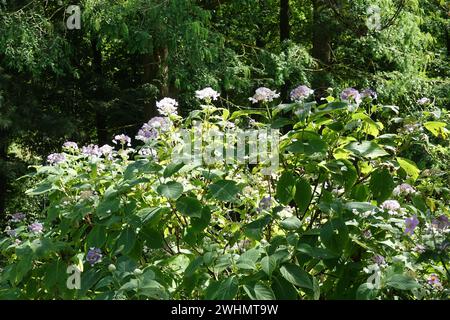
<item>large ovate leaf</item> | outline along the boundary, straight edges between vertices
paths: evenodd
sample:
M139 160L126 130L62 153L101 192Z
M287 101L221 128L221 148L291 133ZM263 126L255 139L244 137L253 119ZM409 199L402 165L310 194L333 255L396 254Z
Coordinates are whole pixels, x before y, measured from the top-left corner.
M285 171L281 176L278 181L276 188L276 195L279 202L283 204L288 204L293 198L295 193L295 189L296 181L292 173L293 172Z
M157 187L157 192L161 195L169 199L178 199L181 195L183 192L183 187L180 183L173 181L172 181L162 184Z
M409 176L414 180L418 180L416 179L418 178L420 173L420 169L417 168L416 164L412 161L411 160L399 157L396 158L396 159L400 166L407 174Z
M230 277L222 280L218 282L212 282L206 290L205 300L232 300L236 295L238 291L238 281L235 275Z
M386 200L391 196L392 192L395 187L395 184L393 178L387 169L379 169L371 174L370 183L370 188L372 192L373 198L377 200L378 204Z
M312 198L312 189L309 183L306 179L302 178L299 178L296 183L295 185L295 189L294 200L298 207L298 210L302 213L306 212L308 208Z
M375 142L371 141L363 141L361 142L352 142L345 146L345 150L346 149L350 151L357 156L373 159L385 156L389 154L377 144Z
M202 211L203 207L201 203L198 199L191 197L182 197L177 200L176 205L177 210L183 214L184 215L190 217L201 218L202 214Z
M285 264L280 268L280 272L285 279L289 282L299 287L310 289L312 290L313 289L313 285L311 276L304 270L302 269L298 266L294 264Z
M236 196L240 191L240 189L235 181L225 180L221 180L209 185L208 190L209 188L209 194L214 198L220 201L231 202L235 200L236 200Z
M349 240L348 228L343 220L338 218L329 221L324 225L323 225L320 231L320 238L325 247L329 250L335 254L340 255L346 246Z

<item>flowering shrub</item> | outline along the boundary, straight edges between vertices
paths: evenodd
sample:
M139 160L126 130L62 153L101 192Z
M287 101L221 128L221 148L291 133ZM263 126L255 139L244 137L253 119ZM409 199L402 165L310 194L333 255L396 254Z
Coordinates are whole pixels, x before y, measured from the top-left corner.
M376 93L371 90L360 92L351 87L317 105L308 86L299 86L290 93L293 103L276 105L277 92L261 87L250 100L256 108L233 111L213 106L220 94L211 88L197 91L195 96L206 104L183 119L177 115L178 102L168 97L156 103L161 115L144 124L137 134L135 149L131 148L132 139L124 134L114 136L115 147L91 145L80 147L75 142L65 142L62 153L49 155L47 166L37 167L33 176L41 181L26 193L30 196L45 197L47 206L38 222L23 213L14 213L0 241L1 261L0 298L76 299L439 299L449 297L449 208L448 175L439 159L448 158L448 114L443 111L423 112L413 118L399 118L397 107L376 105ZM182 162L176 156L186 142L181 130L188 130L191 141L200 139L203 133L191 130L196 120L209 130L257 128L279 129L284 132L279 141L279 169L266 173L263 163L237 163L230 161L215 163ZM80 273L80 287L73 289L68 284L68 266L75 266ZM427 156L418 163L412 147Z

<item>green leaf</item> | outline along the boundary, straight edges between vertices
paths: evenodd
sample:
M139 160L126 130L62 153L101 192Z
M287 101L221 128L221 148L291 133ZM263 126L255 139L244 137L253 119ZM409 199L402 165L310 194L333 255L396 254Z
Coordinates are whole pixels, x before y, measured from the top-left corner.
M116 245L117 251L122 253L126 255L127 254L132 250L135 244L136 240L136 235L134 229L130 228L125 228L120 234L117 240Z
M126 180L130 180L136 177L137 175L145 173L152 173L160 171L162 167L156 163L150 162L146 159L141 159L135 161L127 166L126 170L125 170L123 179Z
M301 213L305 213L307 210L311 201L312 197L312 191L311 187L309 183L306 179L302 178L299 178L296 183L296 188L294 198L295 202L297 205Z
M252 300L276 300L274 293L270 287L262 283L258 283L254 286L250 285L246 285L245 284L244 289L248 295Z
M298 292L296 288L289 282L283 278L281 277L274 277L272 281L272 283L271 287L275 295L278 300L297 300L298 298Z
M276 187L276 195L279 202L283 204L287 204L293 199L295 192L295 187L296 181L292 172L286 171L280 177Z
M377 209L377 207L367 202L349 202L344 205L344 206L347 210L351 211L356 210L361 213L363 212L370 211Z
M100 248L105 244L106 240L107 232L105 227L100 225L95 225L97 226L94 226L90 233L88 235L86 241L87 241L87 245L89 248L93 247Z
M198 233L203 231L209 225L211 218L211 211L209 207L205 205L202 210L201 214L201 218L199 218L191 217L191 229L194 233Z
M161 195L169 199L178 199L181 195L183 192L183 188L182 184L179 183L174 181L171 181L164 184L159 185L157 188L157 192Z
M309 157L325 157L327 152L328 147L326 143L321 138L317 137L316 138L310 137L312 138L305 138L299 141L295 141L290 144L286 148L286 150L293 153L297 153L305 155Z
M202 266L203 262L203 257L199 256L201 257L197 257L193 260L191 262L185 270L184 275L185 277L189 277L193 275L198 268Z
M237 267L241 269L252 270L256 270L256 263L259 258L261 254L260 254L259 250L255 249L252 249L245 252L241 255L237 261Z
M160 300L168 300L169 296L164 287L160 283L153 279L154 275L153 271L147 270L140 278L138 281L137 294L144 296L148 298Z
M437 137L441 136L443 139L447 139L449 135L449 131L446 128L447 124L445 122L431 121L432 122L428 122L424 123L424 127L429 131L435 136Z
M238 281L236 276L232 276L228 278L217 282L212 282L206 290L205 300L232 300L236 295L238 291Z
M284 264L280 269L280 271L283 277L289 282L299 287L305 288L313 290L313 285L311 276L304 270L302 269L298 266L294 264Z
M322 226L320 233L320 238L325 247L336 254L340 255L346 246L349 240L348 229L345 223L342 219L332 219Z
M164 170L163 174L164 178L166 178L170 177L179 171L185 164L182 162L173 162L175 163L170 163Z
M400 166L414 181L418 178L420 173L420 169L418 169L416 165L413 161L406 159L398 157L396 159Z
M162 215L162 214L170 212L170 208L166 207L151 207L149 208L144 208L138 211L137 211L136 215L141 219L141 224L143 225L154 226L158 224Z
M241 110L233 112L229 120L231 121L232 120L242 116L246 116L254 114L263 115L267 114L266 113L266 111L258 110Z
M266 256L262 258L261 261L262 270L270 277L276 268L277 265L276 260L274 257L270 256Z
M220 180L213 184L209 185L208 190L209 188L209 194L214 198L220 201L231 202L236 200L236 195L239 193L240 189L235 181L225 180Z
M345 159L335 160L331 161L326 164L327 167L331 172L332 177L335 182L344 187L346 191L350 191L357 180L358 176L357 171L354 165L349 161Z
M419 283L417 283L415 279L406 275L400 274L394 274L392 275L386 279L386 286L392 287L401 290L410 290L421 287Z
M314 258L323 260L330 259L334 259L339 257L339 256L332 252L328 250L323 248L313 247L306 243L299 243L297 246L296 250Z
M373 195L373 198L377 200L378 204L388 199L391 195L395 187L394 181L391 175L388 170L384 168L385 169L378 169L372 173L369 185Z
M99 218L102 219L106 218L115 213L119 210L120 206L120 198L106 198L101 202L100 202L96 210L96 213Z
M324 108L318 109L316 110L315 114L320 114L329 113L341 110L347 110L348 106L348 104L344 102L339 101L336 101L326 104Z
M371 141L365 141L361 142L352 142L345 146L344 148L350 151L354 154L358 156L367 158L372 159L385 156L389 154L377 144L375 142Z
M361 300L374 300L377 296L378 292L379 291L375 289L370 287L368 283L362 283L358 288L356 294L356 299Z
M287 218L280 222L281 227L286 230L296 230L300 229L301 225L301 222L299 218L292 216L294 217L291 217Z
M139 234L142 239L145 240L147 247L151 248L152 249L158 249L163 248L165 244L164 241L164 237L163 232L153 228L146 226L148 227L143 228Z
M270 223L271 219L269 215L264 216L266 217L261 218L250 223L245 226L244 227L244 234L251 239L255 240L259 240L261 239L263 235L263 231L264 227L268 225Z
M49 182L44 182L37 185L36 188L28 190L26 192L27 195L32 196L41 195L49 192L53 190L54 190L54 188L53 183Z
M186 216L191 217L201 218L202 216L202 212L203 208L201 203L198 199L191 197L186 197L186 196L178 199L176 203L176 207L179 212Z

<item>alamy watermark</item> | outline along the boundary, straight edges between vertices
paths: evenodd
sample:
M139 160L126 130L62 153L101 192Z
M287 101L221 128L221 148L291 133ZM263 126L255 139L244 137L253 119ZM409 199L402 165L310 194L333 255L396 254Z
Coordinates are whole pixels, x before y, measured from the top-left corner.
M69 275L67 279L66 284L67 288L71 290L77 290L81 289L81 273L82 271L75 265L71 265L67 268L66 273Z
M81 10L79 6L77 5L69 5L65 11L69 16L66 21L66 26L68 30L72 30L77 29L77 30L81 29Z
M368 17L367 16L366 25L370 31L380 31L381 29L381 8L376 5L372 5L368 7L366 12Z

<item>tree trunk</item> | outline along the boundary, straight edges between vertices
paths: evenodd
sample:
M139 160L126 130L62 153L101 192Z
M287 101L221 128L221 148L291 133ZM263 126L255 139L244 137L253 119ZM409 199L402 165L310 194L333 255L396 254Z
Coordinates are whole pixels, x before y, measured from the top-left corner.
M280 0L279 22L280 42L283 47L283 41L289 40L290 36L290 15L289 0ZM289 96L289 89L291 84L289 79L285 79L285 81L281 89L281 97L282 101L287 101ZM286 50L288 48L283 48Z
M143 54L142 57L143 68L144 70L142 80L142 84L150 84L155 83L158 89L160 97L167 97L170 93L168 60L169 52L167 45L157 49L151 54ZM144 104L144 118L149 119L158 115L155 97L149 97Z
M325 11L327 7L323 0L312 0L313 6L313 14L312 53L312 57L318 61L320 70L316 72L312 82L313 86L316 90L316 98L319 99L325 95L326 89L331 85L328 76L328 68L331 62L331 40L332 38L331 31L325 17Z
M290 35L290 25L289 21L290 15L289 4L289 0L280 0L280 9L279 18L280 38L280 42L282 42L289 39Z
M6 137L7 137L7 132L4 130L0 130L1 137L0 140L0 213L3 214L6 208L7 188L8 184L7 177L7 170L6 166L7 162L7 153L8 145ZM0 219L3 218L5 217L0 217Z
M94 79L97 79L96 83L99 85L96 89L95 96L91 99L95 101L95 117L96 129L98 144L101 145L107 144L109 141L108 137L107 126L106 111L104 107L105 94L105 90L103 86L104 81L103 74L102 61L102 57L101 50L97 46L97 41L92 40L91 44L93 52L93 69L95 73Z

